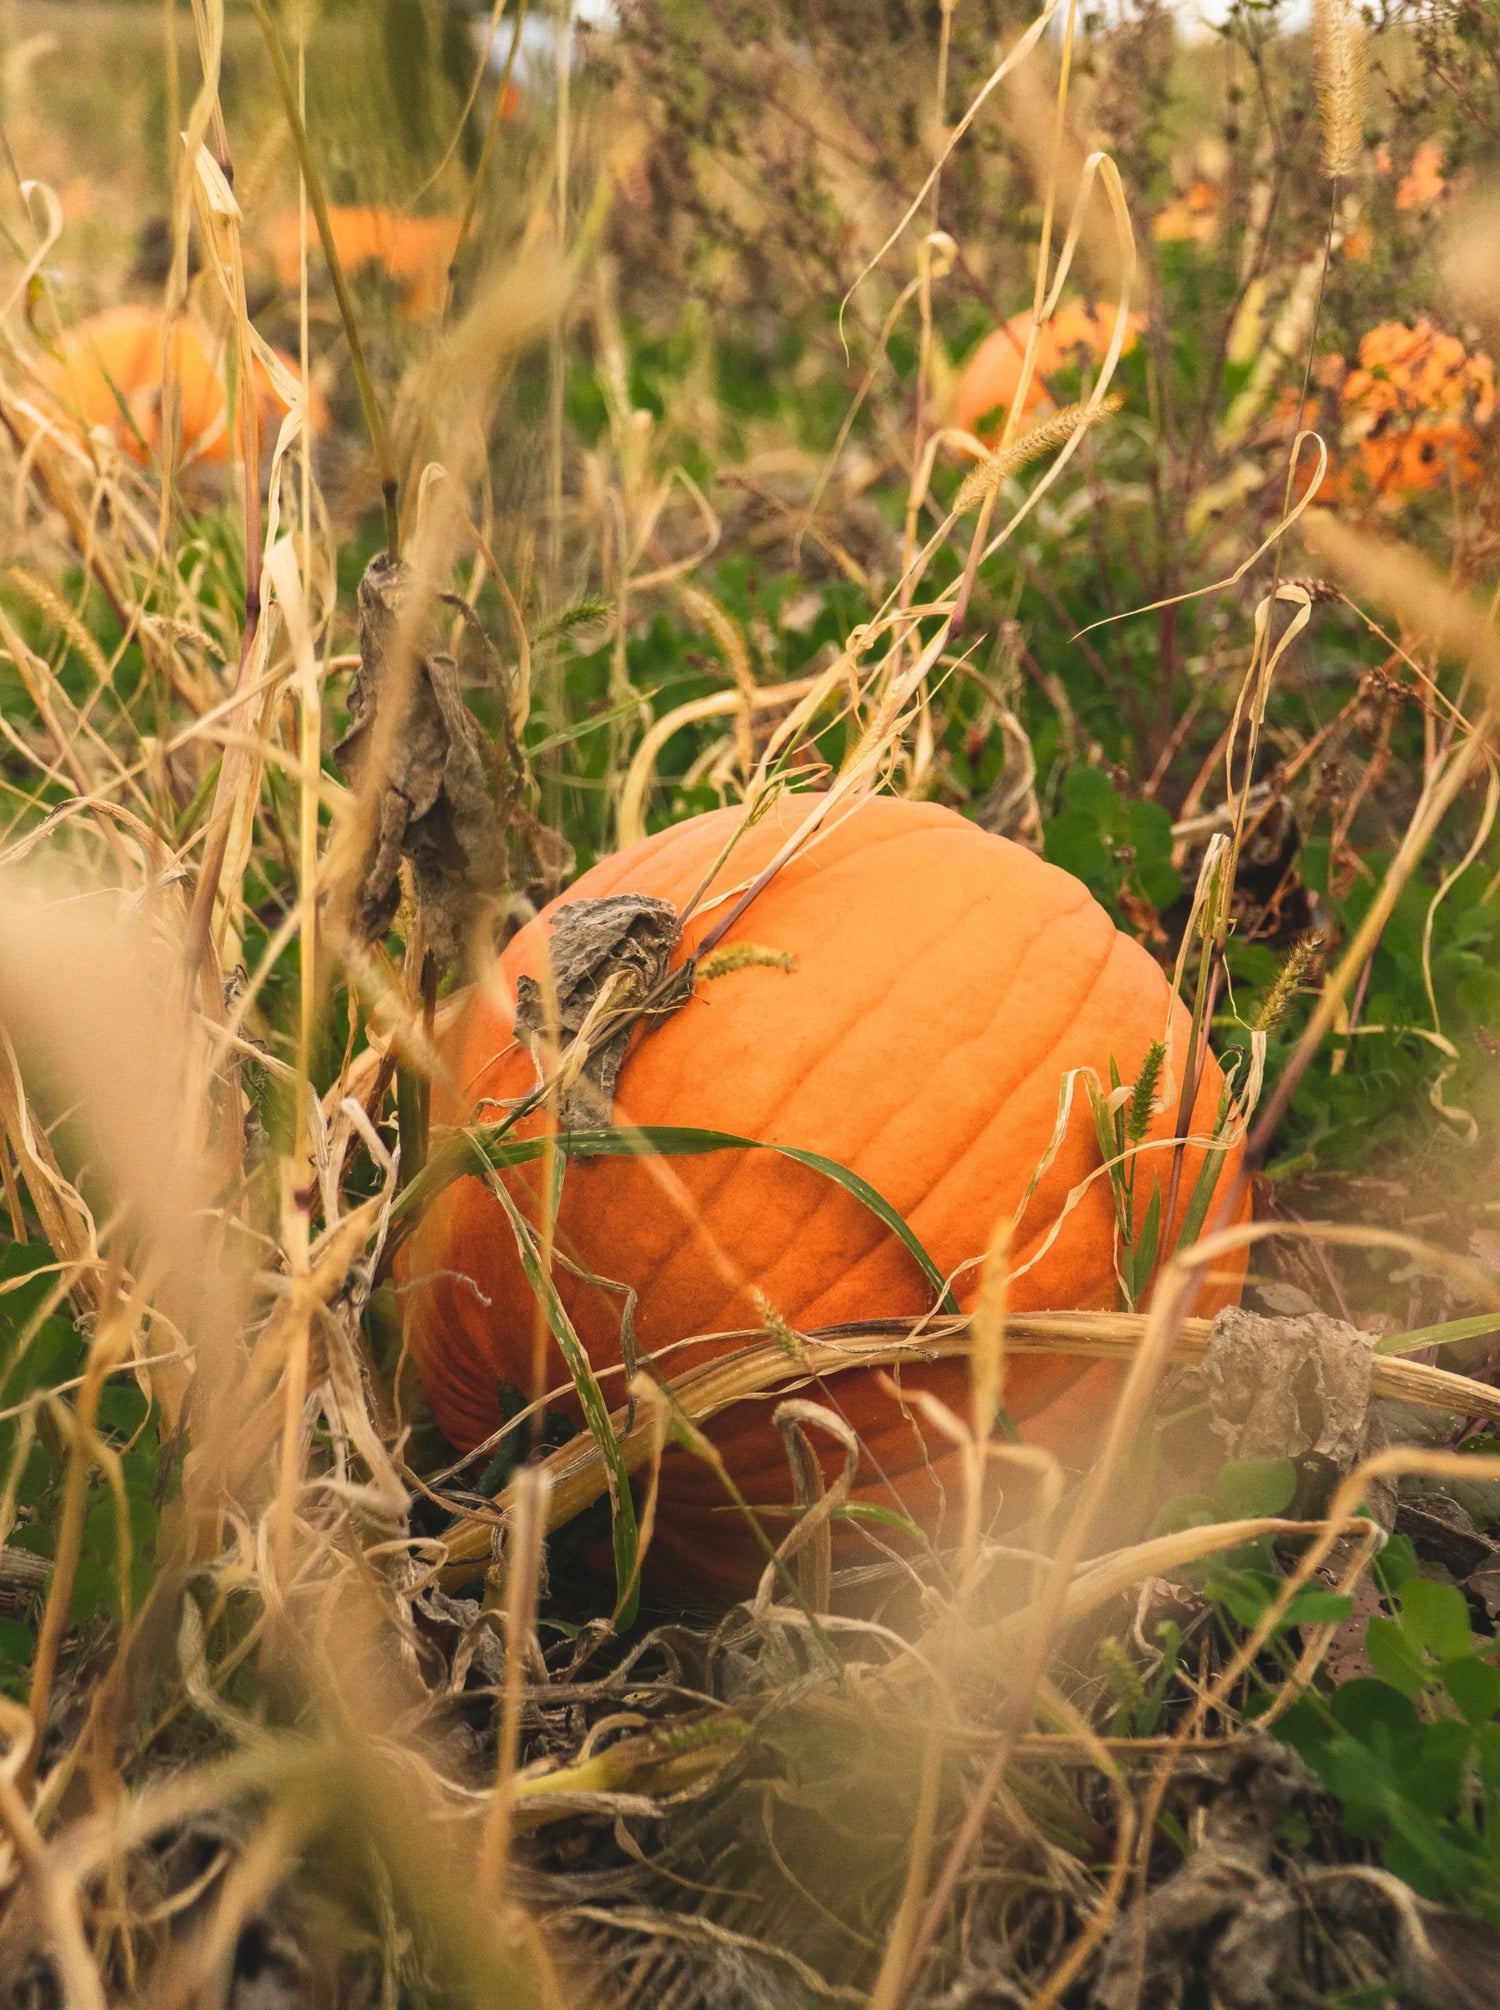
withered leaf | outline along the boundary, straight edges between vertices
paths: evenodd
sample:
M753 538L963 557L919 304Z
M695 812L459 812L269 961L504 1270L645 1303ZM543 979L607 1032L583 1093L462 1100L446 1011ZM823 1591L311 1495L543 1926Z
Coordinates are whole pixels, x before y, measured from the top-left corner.
M1294 1752L1264 1736L1238 1738L1202 1770L1212 1799L1205 1813L1199 1846L1183 1865L1123 1914L1104 1945L1091 1999L1092 2010L1166 2010L1180 2002L1186 1982L1208 1983L1213 2000L1235 2010L1272 2010L1287 1998L1281 1988L1296 1961L1298 1916L1297 1895L1270 1874L1276 1827L1315 1786Z
M385 934L401 902L401 858L410 859L427 945L443 967L457 956L478 902L502 892L510 877L507 830L518 809L524 774L503 774L491 760L478 723L465 705L454 658L427 645L425 632L402 640L417 587L410 568L381 554L368 567L359 589L360 663L350 690L351 728L333 751L347 776L360 790L371 785L367 766L381 738L378 727L382 704L403 705L403 715L389 734L353 911L354 927L366 942ZM415 661L403 662L407 647L415 651Z
M1370 1414L1374 1337L1318 1312L1295 1317L1265 1317L1235 1307L1218 1314L1206 1354L1195 1372L1207 1387L1214 1433L1225 1440L1228 1456L1238 1459L1298 1458L1311 1452L1323 1455L1343 1474L1370 1448L1374 1422Z
M670 903L646 895L624 894L568 903L556 915L549 942L557 1005L557 1026L549 1030L542 986L526 975L518 979L515 1027L518 1038L536 1052L552 1030L563 1049L578 1038L607 984L610 996L600 1038L589 1037L586 1057L564 1092L560 1115L566 1129L606 1128L611 1120L615 1085L635 1021L643 1010L658 1015L675 1009L691 994L692 965L669 973L669 959L679 934L679 916Z

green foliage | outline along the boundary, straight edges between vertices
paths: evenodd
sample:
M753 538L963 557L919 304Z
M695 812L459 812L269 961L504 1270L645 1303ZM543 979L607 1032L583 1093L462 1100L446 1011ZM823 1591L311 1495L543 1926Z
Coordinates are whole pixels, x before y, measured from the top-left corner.
M1473 1637L1467 1600L1458 1588L1421 1577L1409 1549L1387 1548L1385 1575L1392 1611L1368 1621L1365 1652L1375 1674L1342 1681L1329 1694L1307 1693L1276 1721L1275 1731L1296 1749L1338 1803L1345 1832L1375 1844L1385 1865L1426 1897L1465 1904L1500 1918L1500 1676L1494 1640Z
M1500 1914L1500 1642L1473 1633L1469 1605L1461 1589L1423 1576L1408 1538L1389 1538L1371 1572L1386 1609L1367 1621L1363 1644L1371 1673L1308 1690L1271 1722L1275 1733L1295 1749L1334 1801L1345 1836L1376 1849L1383 1864L1425 1897ZM1297 1471L1289 1460L1229 1462L1218 1474L1212 1494L1178 1497L1159 1511L1152 1533L1294 1511ZM1261 1623L1286 1586L1274 1544L1266 1539L1219 1554L1183 1574L1199 1582L1232 1645ZM1311 1583L1299 1587L1268 1636L1243 1713L1247 1723L1267 1715L1293 1665L1296 1629L1342 1623L1352 1614L1353 1599ZM1156 1718L1142 1683L1117 1652L1104 1651L1100 1668L1117 1696L1116 1735L1139 1734ZM1305 1836L1281 1838L1285 1847L1305 1847Z
M1170 1192L1170 1156L1160 1152L1142 1155L1166 1058L1165 1042L1155 1041L1143 1059L1136 1082L1125 1098L1117 1064L1111 1055L1110 1067L1112 1095L1106 1098L1090 1079L1086 1083L1101 1155L1107 1169L1116 1215L1118 1277L1126 1309L1135 1310L1148 1290L1160 1260L1192 1245L1200 1234L1216 1189L1226 1147L1217 1146L1205 1152L1178 1220L1178 1232L1170 1249L1163 1249L1161 1237L1165 1187ZM1229 1089L1226 1083L1215 1119L1214 1138L1225 1138L1231 1116ZM1138 1171L1150 1188L1143 1204L1137 1202Z
M1380 938L1353 1035L1332 1037L1328 1050L1346 1056L1337 1074L1325 1060L1307 1072L1281 1135L1281 1148L1266 1170L1273 1176L1315 1160L1322 1167L1370 1173L1381 1156L1404 1154L1434 1123L1433 1090L1450 1115L1441 1130L1453 1142L1466 1135L1465 1117L1491 1124L1500 1111L1490 1039L1500 1016L1500 901L1493 896L1500 852L1493 844L1456 878L1436 906L1434 884L1416 879L1403 891ZM1330 888L1326 845L1313 843L1304 850L1303 877L1324 899L1338 936L1347 939L1365 916L1390 857L1377 851L1363 855L1366 869L1347 889ZM1231 970L1247 988L1236 999L1240 1018L1247 1022L1275 979L1259 945L1240 945L1231 956ZM1290 1054L1306 1020L1306 1002L1288 1012L1271 1037L1267 1074L1273 1079ZM1247 1039L1240 1026L1225 1016L1216 1027L1221 1052ZM1430 972L1433 998L1429 1000L1425 972ZM1433 1043L1436 1030L1448 1047Z
M1111 1735L1118 1737L1149 1737L1157 1732L1165 1702L1178 1670L1182 1641L1181 1628L1173 1621L1161 1621L1153 1628L1162 1656L1148 1688L1125 1653L1112 1638L1100 1643L1099 1654L1100 1665L1119 1702L1111 1722Z
M1227 1461L1218 1471L1212 1494L1182 1494L1167 1501L1158 1511L1150 1529L1152 1535L1168 1534L1183 1529L1233 1520L1282 1515L1290 1508L1297 1490L1297 1470L1289 1459ZM1256 1557L1263 1553L1257 1544L1241 1553Z
M9 1548L52 1562L69 1460L69 1440L53 1410L73 1396L88 1353L85 1337L59 1309L47 1310L58 1291L53 1253L44 1245L0 1243L0 1411L0 1484L15 1476L16 1523L5 1539ZM71 1588L67 1625L80 1630L138 1609L152 1583L160 1510L175 1480L156 1412L131 1380L108 1381L100 1395L96 1431L117 1462L119 1493L99 1465L91 1466L85 1498L82 1540ZM38 1596L23 1615L0 1618L0 1690L17 1697L26 1695L41 1609Z
M1158 802L1125 799L1106 774L1097 768L1080 767L1069 770L1062 783L1062 808L1045 823L1044 856L1082 880L1119 920L1124 893L1160 912L1174 904L1182 891L1180 876L1170 864L1173 844L1170 815Z

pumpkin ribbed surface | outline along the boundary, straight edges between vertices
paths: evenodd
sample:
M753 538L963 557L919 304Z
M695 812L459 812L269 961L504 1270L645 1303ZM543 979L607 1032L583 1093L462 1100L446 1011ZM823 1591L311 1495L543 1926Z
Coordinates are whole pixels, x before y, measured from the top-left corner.
M726 938L792 954L794 969L750 965L704 983L674 1016L638 1027L616 1085L616 1122L705 1127L818 1152L861 1174L904 1217L966 1306L977 1288L979 1259L1000 1222L1010 1220L1053 1136L1066 1071L1090 1067L1107 1086L1111 1056L1128 1084L1171 1017L1171 1062L1181 1071L1189 1024L1159 968L1071 876L938 806L875 798L844 815L772 879ZM619 1364L622 1297L579 1272L632 1288L640 1350L765 1325L764 1301L800 1330L929 1310L933 1291L909 1252L869 1209L823 1174L769 1152L722 1152L692 1158L585 1160L568 1165L558 1223L557 1286L597 1371ZM482 1181L465 1177L440 1194L396 1259L407 1341L444 1433L467 1449L498 1428L498 1384L531 1385L535 1310L502 1209ZM742 818L734 808L694 819L601 862L508 945L492 983L472 989L439 1042L446 1073L433 1089L434 1124L491 1121L535 1084L534 1060L513 1038L507 1003L521 974L535 974L552 915L563 902L632 891L686 906ZM1094 1123L1080 1082L1065 1139L1024 1212L1012 1248L1014 1310L1111 1308L1117 1304L1112 1193L1101 1176L1057 1226L1069 1192L1100 1163ZM857 1491L930 1520L957 1495L951 1449L869 1370L852 1370L807 1393L837 1401L867 1448ZM666 1455L652 1556L680 1580L738 1587L758 1561L710 1469L680 1452ZM1010 1362L1003 1401L1025 1436L1081 1463L1108 1412L1115 1370L1074 1357L1030 1355ZM790 1478L768 1401L741 1404L714 1421L711 1432L748 1500L787 1502ZM785 797L740 841L684 932L686 955L808 813L809 797ZM928 1388L967 1415L966 1362L905 1366L901 1390ZM1210 1061L1199 1094L1194 1134L1212 1130L1222 1079ZM1160 1149L1138 1160L1139 1209L1157 1173L1166 1188L1172 1154ZM661 1366L674 1374L737 1341L673 1348ZM534 1215L537 1171L529 1166L506 1175L511 1192ZM1238 1271L1206 1292L1200 1311L1238 1295ZM561 1356L549 1349L548 1386L568 1384ZM1181 1189L1184 1205L1201 1159L1189 1149ZM619 1376L604 1382L612 1403L624 1395Z

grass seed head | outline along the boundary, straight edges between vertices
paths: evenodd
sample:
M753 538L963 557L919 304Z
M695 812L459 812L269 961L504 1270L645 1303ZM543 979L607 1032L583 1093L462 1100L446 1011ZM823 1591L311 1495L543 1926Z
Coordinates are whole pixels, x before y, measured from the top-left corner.
M1313 40L1318 103L1323 132L1322 170L1331 178L1347 178L1357 170L1362 149L1362 122L1366 89L1367 55L1363 25L1349 0L1316 0L1313 21Z
M1021 438L976 465L964 480L954 504L955 514L962 515L985 501L1019 470L1065 442L1084 425L1118 411L1124 399L1112 393L1097 403L1076 403L1060 410L1027 431Z

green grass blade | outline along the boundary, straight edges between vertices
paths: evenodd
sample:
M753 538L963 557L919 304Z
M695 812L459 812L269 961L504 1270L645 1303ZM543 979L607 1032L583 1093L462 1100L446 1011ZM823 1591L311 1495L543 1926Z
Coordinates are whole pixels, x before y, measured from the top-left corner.
M672 1126L643 1126L558 1134L556 1150L572 1159L629 1156L694 1156L725 1150L768 1150L818 1171L855 1197L902 1242L933 1286L943 1311L956 1314L959 1309L934 1261L899 1212L865 1179L831 1158L799 1147L779 1145L717 1130ZM393 1209L393 1223L427 1204L441 1188L463 1174L505 1170L538 1159L545 1148L544 1140L487 1136L481 1131L455 1133L434 1151L427 1169L398 1196Z
M1183 1220L1183 1224L1170 1253L1174 1255L1190 1248L1200 1236L1229 1146L1225 1144L1209 1148L1205 1153ZM1230 1090L1227 1082L1221 1094L1214 1132L1215 1137L1223 1136L1227 1127Z
M1500 1312L1492 1311L1385 1336L1376 1345L1374 1351L1377 1355L1406 1355L1428 1347L1478 1338L1500 1331Z
M498 1177L488 1180L510 1222L527 1280L544 1309L550 1329L562 1353L581 1404L588 1429L598 1445L606 1465L611 1503L611 1529L619 1603L615 1622L622 1631L633 1622L638 1605L638 1532L633 1497L623 1453L612 1429L608 1406L591 1364L564 1307L553 1280L540 1261L531 1228Z

